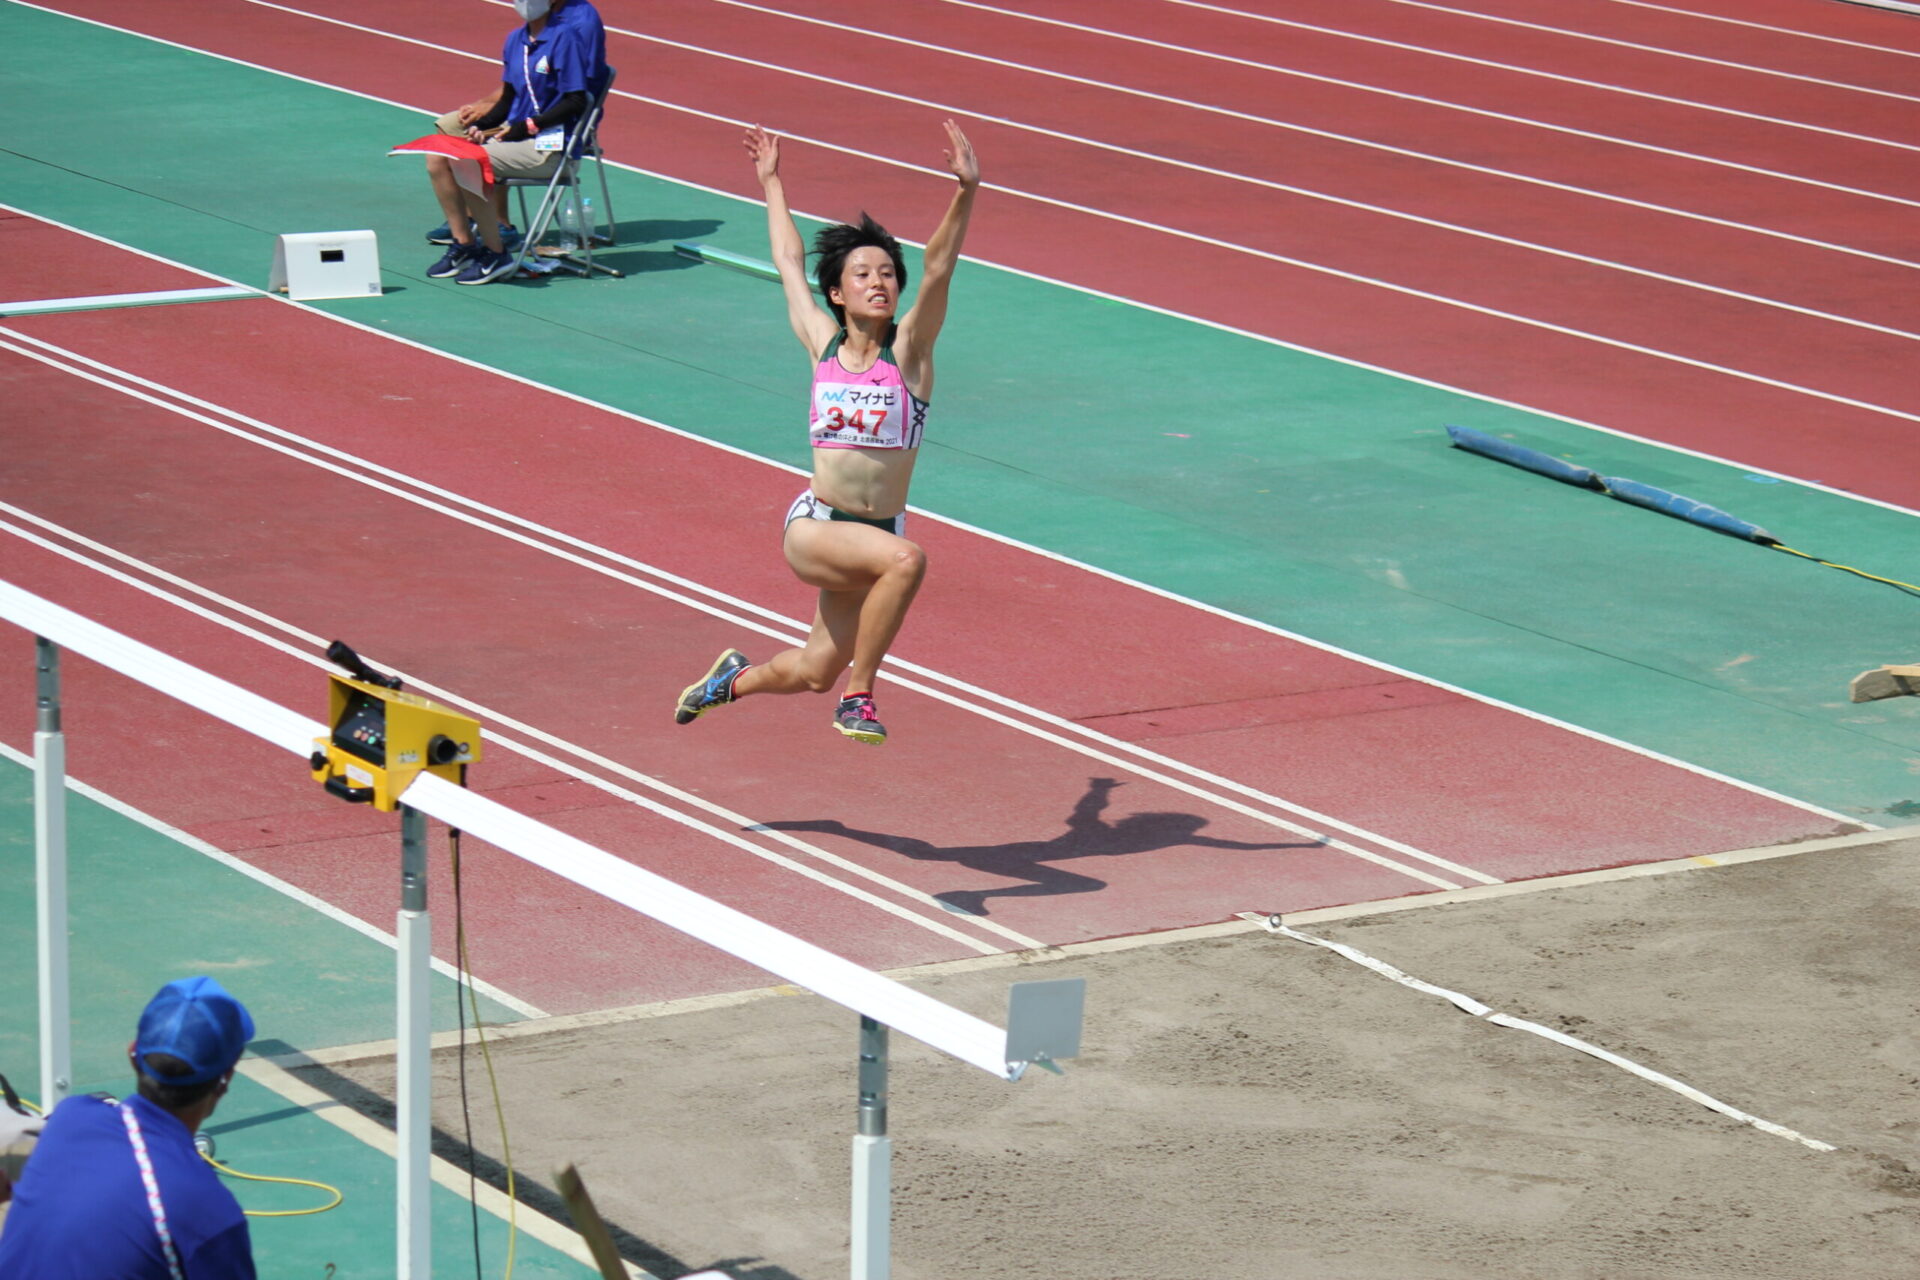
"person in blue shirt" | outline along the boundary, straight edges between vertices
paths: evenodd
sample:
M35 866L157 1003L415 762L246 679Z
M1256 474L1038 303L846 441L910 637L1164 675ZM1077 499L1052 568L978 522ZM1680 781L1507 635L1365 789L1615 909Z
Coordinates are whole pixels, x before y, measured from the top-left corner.
M245 1007L210 977L194 977L167 983L146 1006L129 1052L137 1082L137 1095L120 1102L98 1096L68 1097L53 1110L28 1161L0 1236L0 1280L255 1280L248 1226L237 1201L194 1147L194 1133L212 1115L255 1028Z
M502 50L502 82L495 93L436 120L438 130L485 145L496 177L548 177L557 167L572 124L586 114L606 77L604 25L589 0L515 0L515 8L525 23L508 35ZM426 271L431 278L455 277L463 285L485 284L511 272L518 237L505 218L505 188L495 182L479 195L458 184L450 159L431 155L427 161L429 176L447 222L427 235L430 242L448 244L447 253Z

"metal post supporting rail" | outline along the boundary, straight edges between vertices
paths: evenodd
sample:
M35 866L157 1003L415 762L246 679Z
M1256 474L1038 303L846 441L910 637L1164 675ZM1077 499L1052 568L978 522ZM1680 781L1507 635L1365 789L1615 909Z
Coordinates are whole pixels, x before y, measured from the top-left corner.
M891 1141L887 1131L888 1027L863 1014L860 1018L858 1081L858 1125L852 1148L851 1280L890 1280Z
M402 841L401 904L396 932L397 952L397 1217L398 1280L431 1280L430 1216L431 1096L430 1021L431 924L427 896L427 816L404 803L400 806Z
M36 853L36 907L40 1049L40 1098L49 1111L69 1094L71 1086L71 1015L67 894L66 753L61 718L59 649L52 641L36 636L37 713L34 740L34 794Z
M890 1274L890 1141L887 1135L887 1042L892 1028L1003 1080L1017 1080L1033 1065L1051 1071L1079 1052L1085 982L1077 978L1013 984L1005 1029L928 996L429 772L408 783L402 805L402 900L398 923L398 1267L400 1280L429 1280L430 1104L430 919L427 909L426 818L430 815L528 863L861 1014L860 1119L854 1142L853 1274L857 1280L885 1280ZM55 1102L70 1089L64 846L64 745L60 734L56 644L305 760L329 727L0 580L0 617L40 640L40 719L35 744L41 906L39 955L46 1101Z

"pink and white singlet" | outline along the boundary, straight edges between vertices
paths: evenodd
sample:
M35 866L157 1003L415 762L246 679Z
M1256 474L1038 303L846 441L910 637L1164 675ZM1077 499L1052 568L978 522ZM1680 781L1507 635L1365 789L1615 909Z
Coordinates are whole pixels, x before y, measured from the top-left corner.
M812 389L809 442L818 448L915 449L923 438L928 403L917 398L907 389L890 344L882 349L872 368L860 373L848 372L837 355L846 335L843 329L831 342L816 367Z

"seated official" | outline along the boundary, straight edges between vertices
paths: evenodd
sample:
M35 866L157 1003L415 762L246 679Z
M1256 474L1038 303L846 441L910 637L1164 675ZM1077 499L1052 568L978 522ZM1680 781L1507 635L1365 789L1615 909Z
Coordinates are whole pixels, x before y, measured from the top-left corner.
M0 1280L255 1280L248 1226L237 1201L194 1147L194 1135L223 1097L254 1025L245 1007L211 978L195 977L168 983L153 997L142 1014L129 1054L136 1076L136 1095L118 1103L99 1096L70 1096L52 1111L20 1179L0 1237Z
M12 1104L17 1100L0 1076L0 1093L4 1093L4 1098L0 1098L0 1231L4 1230L5 1219L11 1199L13 1185L18 1179L44 1125L44 1119Z
M506 94L505 85L497 85L492 91L470 103L435 118L433 124L435 132L443 136L466 139L469 127L492 112L503 100ZM523 235L513 223L508 210L507 189L504 183L495 183L491 188L491 201L500 230L503 249L508 252L516 250L523 241ZM426 233L426 243L442 246L454 244L449 221L443 223ZM474 228L473 219L467 218L467 226Z
M435 121L441 133L456 133L485 146L496 180L477 193L458 183L450 158L428 156L428 174L447 223L428 235L431 242L449 244L448 252L426 272L432 278L454 277L462 285L486 284L511 272L516 262L504 233L506 197L499 178L550 177L560 162L573 124L586 114L606 75L604 27L589 0L515 0L515 8L526 22L507 37L502 53L502 84L490 103L484 98ZM517 247L519 233L506 224Z

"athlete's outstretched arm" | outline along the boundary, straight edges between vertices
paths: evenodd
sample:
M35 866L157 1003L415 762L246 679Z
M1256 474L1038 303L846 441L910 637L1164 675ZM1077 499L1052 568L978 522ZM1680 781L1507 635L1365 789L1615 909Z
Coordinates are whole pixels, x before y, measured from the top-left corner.
M933 346L946 319L950 282L960 256L979 180L979 166L970 142L951 119L943 122L951 145L943 153L959 184L947 211L925 248L923 277L913 306L901 322L898 343L904 377L923 397L931 392Z
M748 129L743 144L755 166L766 199L772 258L780 275L792 328L813 359L818 359L837 331L833 321L815 302L805 270L805 246L788 206L779 172L779 140L757 125Z

